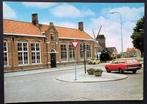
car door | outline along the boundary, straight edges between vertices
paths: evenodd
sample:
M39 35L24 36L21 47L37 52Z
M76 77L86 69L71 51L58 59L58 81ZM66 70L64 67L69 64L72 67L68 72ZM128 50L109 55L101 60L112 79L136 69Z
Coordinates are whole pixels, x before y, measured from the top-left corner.
M113 61L111 65L111 69L112 71L117 70L118 65L118 61Z

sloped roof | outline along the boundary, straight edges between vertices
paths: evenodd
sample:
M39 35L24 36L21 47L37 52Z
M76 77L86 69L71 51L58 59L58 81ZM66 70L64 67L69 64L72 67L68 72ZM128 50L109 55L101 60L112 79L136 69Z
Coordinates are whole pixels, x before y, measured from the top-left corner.
M11 35L20 34L20 35L23 34L38 35L40 35L40 32L39 28L38 28L31 23L16 21L12 20L8 20L4 19L3 24L3 32L6 33L14 33Z
M139 49L135 48L127 48L127 51L131 51L136 50L134 51L139 51Z
M40 33L42 32L40 31L45 32L48 28L50 26L46 25L43 25L42 23L41 27L41 31L39 29L39 28L31 23L27 22L17 21L12 20L4 19L3 24L3 32L6 33L14 33L14 35L17 34L26 34L26 36L29 35L39 36L43 35ZM70 28L64 27L55 26L56 29L58 33L59 38L70 39L81 39L92 40L93 38L89 35L88 34L77 29Z
M110 52L111 55L115 49L117 53L117 49L114 47L106 47L106 50Z

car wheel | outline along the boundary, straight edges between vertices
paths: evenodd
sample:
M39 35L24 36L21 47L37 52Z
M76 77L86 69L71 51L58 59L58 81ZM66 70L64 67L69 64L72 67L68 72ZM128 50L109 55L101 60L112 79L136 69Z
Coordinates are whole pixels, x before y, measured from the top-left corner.
M109 73L111 73L110 69L106 68L106 71Z
M131 71L133 72L134 75L137 71L138 70L136 70Z

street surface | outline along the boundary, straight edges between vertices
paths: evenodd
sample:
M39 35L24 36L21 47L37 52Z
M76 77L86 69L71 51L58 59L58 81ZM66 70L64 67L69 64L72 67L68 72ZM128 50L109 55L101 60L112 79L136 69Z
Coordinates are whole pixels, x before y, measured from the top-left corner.
M143 100L143 69L139 70L138 70L136 74L129 73L125 73L123 74L128 75L128 78L122 80L114 81L103 82L83 83L77 83L67 82L56 80L56 76L57 77L61 75L70 73L74 73L74 66L69 66L67 67L60 67L60 69L65 69L67 70L52 71L48 72L44 72L32 74L15 76L8 76L4 78L5 103L24 102L37 102L64 101L91 101L95 100L99 101L112 100ZM103 63L98 65L89 65L86 67L94 67L101 68L105 71ZM83 71L84 74L84 66L82 65L77 65L77 71L79 72ZM57 70L59 69L57 68L53 68ZM114 74L118 74L120 73L116 73Z

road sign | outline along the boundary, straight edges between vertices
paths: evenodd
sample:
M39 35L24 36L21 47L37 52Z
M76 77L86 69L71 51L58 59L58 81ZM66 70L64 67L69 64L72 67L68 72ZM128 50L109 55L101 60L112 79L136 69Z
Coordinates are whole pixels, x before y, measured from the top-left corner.
M77 47L78 43L78 41L73 41L72 43L74 47Z
M73 41L71 42L75 49L75 80L77 80L77 75L76 62L76 48L78 44L78 41Z

